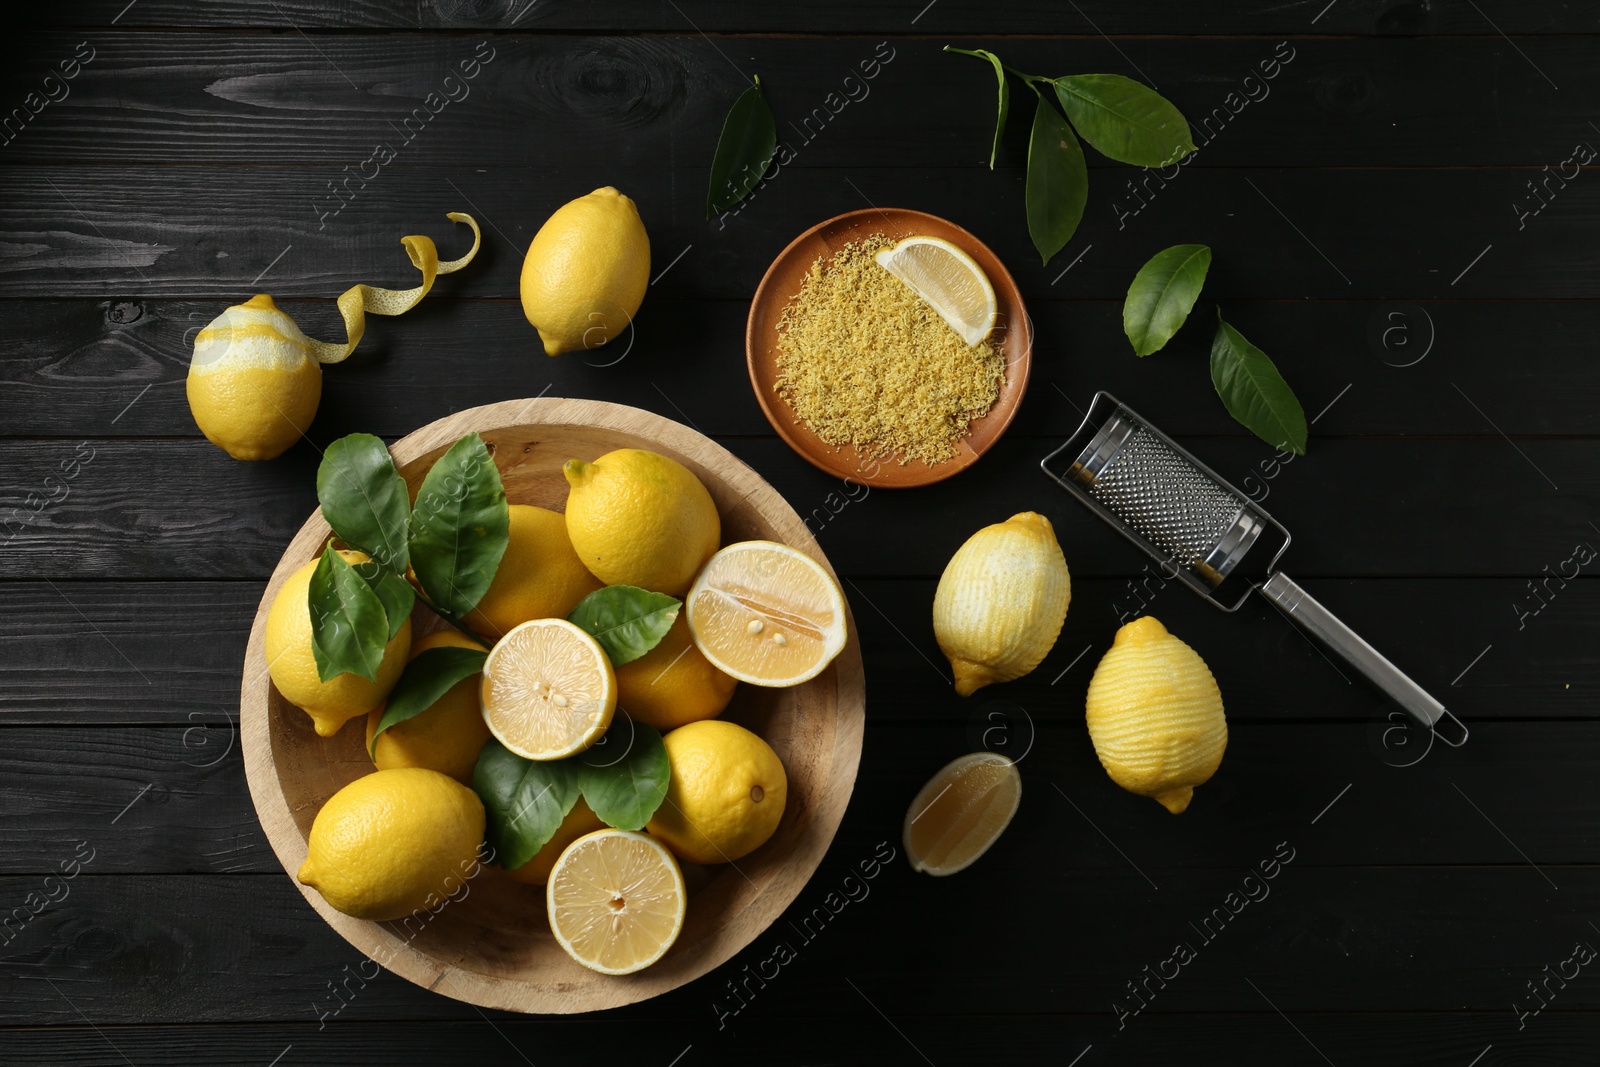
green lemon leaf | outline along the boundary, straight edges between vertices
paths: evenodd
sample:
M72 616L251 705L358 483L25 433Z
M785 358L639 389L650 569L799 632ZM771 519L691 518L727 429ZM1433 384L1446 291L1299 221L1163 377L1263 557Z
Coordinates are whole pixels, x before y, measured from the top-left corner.
M645 826L665 797L670 779L670 763L660 733L620 713L599 741L573 760L579 790L588 805L603 822L618 829L639 830Z
M486 807L486 838L502 868L514 869L525 864L555 833L580 796L572 761L531 761L514 754L492 737L480 752L473 776L473 788Z
M1040 96L1034 116L1028 154L1025 193L1025 206L1030 237L1046 264L1069 241L1081 221L1087 194L1087 172L1081 147L1065 119Z
M993 68L997 81L997 117L992 142L989 166L993 171L1008 117L1010 104L1009 86L1003 63L996 54L983 49L966 50L949 48L944 49L987 60Z
M1206 245L1187 244L1170 247L1156 254L1140 268L1129 288L1123 310L1124 330L1138 356L1146 356L1160 350L1185 322L1201 291L1211 260L1211 250Z
M1269 357L1223 320L1219 308L1217 333L1210 354L1211 375L1216 390L1231 416L1273 447L1300 455L1306 454L1307 422L1300 403Z
M411 565L424 591L439 611L456 620L464 617L485 594L507 546L510 512L501 479L482 439L474 432L457 441L430 469L420 488L409 520Z
M1135 166L1158 167L1169 166L1195 151L1188 122L1175 106L1147 86L1123 76L1107 74L1085 74L1055 78L1053 84L1062 107L1083 138L1109 158Z
M353 673L374 682L389 638L389 625L383 603L368 585L330 544L325 550L310 578L308 602L312 625L312 648L320 680L326 682L344 673Z
M777 144L775 120L756 77L753 85L739 96L728 113L713 158L707 202L707 219L738 205L761 180L776 153Z
M409 561L407 539L408 491L384 443L371 434L351 434L329 444L317 473L317 492L324 518L346 544L366 553L385 570L403 574Z
M567 620L592 635L605 651L613 666L619 666L643 656L657 645L678 617L682 602L672 597L631 586L606 586L586 596L569 614Z
M375 560L351 565L353 570L367 583L383 604L388 622L389 640L395 637L411 613L415 600L415 591L409 583L397 573L381 569Z
M481 650L446 646L426 649L408 663L388 698L369 747L369 755L378 736L390 727L414 717L430 707L459 682L481 672L487 653Z

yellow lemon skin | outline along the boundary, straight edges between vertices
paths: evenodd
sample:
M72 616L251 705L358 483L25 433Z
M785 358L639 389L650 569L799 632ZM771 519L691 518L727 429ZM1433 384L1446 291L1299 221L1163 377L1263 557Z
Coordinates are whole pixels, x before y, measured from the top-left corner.
M477 856L483 840L486 813L476 793L446 775L422 767L379 770L349 784L333 795L314 819L308 841L308 854L296 877L302 884L317 889L330 906L352 917L378 921L400 919L422 909L437 910L479 871Z
M633 200L608 185L563 205L543 225L528 248L521 275L520 292L525 316L538 332L548 356L602 346L627 328L641 303L649 282L650 252L648 236Z
M566 527L573 547L588 570L607 585L624 584L681 597L720 544L720 518L710 494L696 476L683 465L656 452L623 448L603 455L591 463L569 459L562 469L570 487L565 514Z
M1027 511L975 532L956 552L941 575L933 604L933 624L939 647L952 664L956 691L963 697L990 683L1014 680L1032 671L1052 649L1064 622L1071 598L1070 572L1047 517Z
M721 720L711 719L688 724L666 734L664 740L672 773L666 797L645 829L666 844L678 858L702 864L733 862L749 854L770 838L782 819L787 793L786 773L778 756L762 738L743 727Z
M187 397L195 422L209 440L240 461L273 459L299 439L312 422L320 400L321 372L310 342L290 317L278 309L269 295L261 294L242 304L230 307L197 334L186 383Z
M410 719L391 726L373 740L385 707L374 708L368 715L366 739L377 769L421 767L438 771L470 786L479 753L491 735L483 719L479 697L481 674L475 674L456 683L431 706ZM430 649L448 647L488 651L480 644L454 630L442 630L422 637L411 647L411 659Z
M534 885L545 885L556 862L566 847L587 834L604 828L606 824L595 815L581 796L550 840L523 865L507 871L508 876L517 882Z
M264 642L264 652L272 680L283 697L309 714L318 736L331 737L349 720L365 714L384 700L404 669L411 643L411 623L409 617L386 646L375 682L349 672L325 682L319 678L311 642L312 626L308 600L309 582L317 564L314 560L291 575L281 587L268 612ZM368 562L369 557L361 552L344 550L339 554L352 565Z
M540 618L565 618L583 598L603 584L587 569L572 546L563 514L534 506L510 504L509 538L506 550L487 592L466 619L467 627L496 640L522 622Z
M656 647L641 657L615 668L618 691L618 706L634 719L665 732L695 721L714 718L721 713L730 701L738 681L712 665L693 642L685 613L681 613Z
M1097 667L1086 694L1087 727L1098 758L1113 781L1132 793L1152 797L1176 815L1188 808L1194 788L1209 780L1220 764L1227 744L1227 727L1220 690L1204 659L1152 617L1145 616L1123 626Z

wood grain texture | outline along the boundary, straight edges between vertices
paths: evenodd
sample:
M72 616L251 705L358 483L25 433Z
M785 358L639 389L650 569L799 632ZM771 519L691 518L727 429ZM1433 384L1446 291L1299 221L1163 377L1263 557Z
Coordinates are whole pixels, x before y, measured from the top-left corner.
M875 7L839 0L827 0L802 6L749 4L735 0L699 0L678 7L640 0L596 4L575 0L428 0L400 7L377 0L283 0L242 0L222 8L196 8L180 0L145 0L126 12L124 0L97 1L30 10L26 21L40 26L182 26L329 29L417 29L616 30L632 32L681 32L697 28L709 33L748 32L849 34L854 33L1072 33L1093 41L1099 33L1268 34L1278 33L1491 35L1496 24L1506 32L1539 35L1593 32L1600 11L1593 3L1547 0L1493 9L1493 23L1474 10L1402 0L1350 0L1328 7L1325 0L1197 5L1170 1L1133 6L1113 0L1087 0L1071 12L1048 0L1027 0L1000 5L974 0L944 0L936 6L912 4Z
M599 975L574 962L547 932L543 901L500 878L477 881L437 909L413 911L417 924L367 922L339 913L310 888L295 884L319 915L356 948L424 988L476 1005L547 1014L579 1013L629 1004L668 992L721 965L760 934L800 892L824 855L843 816L855 779L864 728L865 694L859 639L845 606L848 642L819 676L799 686L771 690L747 685L725 715L761 735L783 762L788 789L782 820L760 849L726 867L685 864L692 889L687 917L673 947L647 970L621 977ZM769 540L787 544L829 567L821 549L789 505L749 467L694 430L640 409L592 401L534 398L470 409L422 427L392 446L395 464L414 490L446 449L471 432L480 435L491 453L509 501L563 509L568 491L561 465L575 453L593 459L620 448L646 448L675 459L696 474L716 502L724 541ZM268 677L264 643L267 614L282 583L309 561L333 533L317 511L299 530L278 563L259 604L247 647L241 687L239 729L252 800L274 851L287 871L300 868L314 816L336 791L371 769L360 738L348 731L329 741L315 735L306 716L282 697Z
M998 846L1024 864L1035 833L1054 843L1039 863L1040 879L1070 881L1081 871L1113 871L1139 878L1129 862L1183 872L1183 878L1252 867L1263 845L1293 834L1350 785L1317 829L1317 851L1305 864L1319 869L1533 862L1545 869L1593 863L1587 844L1600 829L1600 807L1589 772L1600 753L1592 723L1472 723L1472 743L1459 753L1388 746L1368 723L1286 725L1241 717L1232 676L1223 680L1230 721L1229 745L1221 768L1182 818L1169 817L1148 800L1121 791L1100 769L1081 723L1082 685L1054 694L1054 703L1016 701L1008 708L981 697L928 721L874 725L874 743L864 750L859 783L830 855L840 877L884 839L899 850L899 826L912 799L932 773L958 753L986 745L1020 758L1025 792L1021 821ZM287 880L246 793L240 749L227 723L206 726L12 727L0 769L10 786L0 797L0 875L54 876L84 841L95 855L84 876L245 874ZM25 900L26 892L0 899L0 923ZM898 919L909 939L917 926L914 913ZM875 721L882 703L880 688L869 691ZM820 893L833 884L825 867L815 881ZM1537 796L1525 788L1529 779L1542 782ZM803 900L790 917L810 911Z
M1219 297L1246 292L1256 299L1339 299L1594 298L1590 277L1600 264L1600 181L1573 181L1536 217L1520 220L1513 206L1530 201L1526 182L1543 178L1538 170L1458 169L1431 170L1196 168L1182 171L1164 190L1129 169L1108 170L1093 192L1075 240L1046 268L1026 238L1019 170L952 169L908 191L901 170L878 165L781 170L724 224L702 219L708 164L696 153L693 164L663 180L658 156L609 160L601 178L588 160L565 154L538 164L538 192L530 192L526 171L513 167L390 167L336 216L323 216L316 200L338 168L261 165L227 171L183 165L103 168L45 164L5 170L11 196L0 203L0 296L205 297L235 302L268 285L275 296L332 298L355 281L394 286L414 281L398 238L419 231L437 239L443 256L462 246L443 213L464 208L485 224L485 243L472 268L438 282L436 294L514 299L526 242L554 208L606 180L636 198L662 268L690 249L661 281L657 299L691 297L748 298L765 268L794 235L817 221L870 204L916 208L950 219L974 233L1012 269L1027 301L1048 287L1078 298L1121 299L1138 265L1177 235L1224 250L1232 278L1213 292ZM310 334L339 335L331 305L324 319L301 323ZM1552 167L1567 157L1569 136L1551 143ZM268 282L253 282L269 266Z
M743 37L713 43L680 21L674 36L532 37L337 35L310 40L298 34L100 33L87 43L93 54L63 99L0 138L0 162L292 163L360 173L375 144L388 143L398 154L388 167L490 165L486 146L515 141L549 144L605 140L607 169L665 163L674 170L708 169L723 114L753 73L760 76L797 169L885 166L976 169L987 165L994 106L992 71L982 62L941 52L946 43L992 46L1014 68L1049 75L1105 70L1154 82L1186 114L1203 149L1187 168L1298 166L1556 166L1576 141L1595 140L1586 103L1600 88L1589 42L1580 37L1521 40L1514 48L1488 28L1480 40L1273 39L1213 40L1164 36L1110 45L1106 40L917 38L828 40ZM40 34L0 75L0 101L21 102L60 59L76 55L82 33ZM1002 161L1018 167L1025 156L1027 118L1020 101ZM1104 190L1120 184L1119 167L1092 150L1086 155ZM574 160L540 159L561 174ZM323 179L305 194L327 200ZM1514 121L1536 107L1540 123ZM1463 79L1462 69L1484 71L1483 78ZM703 204L704 178L696 183L696 204ZM1556 72L1558 92L1539 71Z
M1362 437L1313 440L1309 456L1271 469L1268 447L1252 439L1179 439L1248 493L1258 479L1268 508L1297 537L1284 566L1295 577L1474 575L1528 578L1561 571L1580 540L1600 538L1583 514L1600 514L1600 440L1548 439L1513 444L1492 436L1464 440ZM0 515L10 536L0 557L0 579L261 577L270 571L301 516L314 508L317 451L305 441L270 463L239 464L202 439L92 438L93 460L59 490L45 482L77 449L77 441L0 438L0 468L16 472L16 482L0 494ZM1148 560L1056 486L1037 466L1060 439L1008 436L967 473L914 492L860 491L809 466L775 438L727 438L721 443L773 485L798 513L819 520L833 565L851 577L935 577L971 530L1023 510L1039 510L1052 520L1074 573L1089 577L1136 575ZM1354 536L1341 519L1348 501L1363 501L1393 532L1382 537ZM662 405L666 413L695 422L717 402L684 398L685 407ZM313 441L323 445L338 434L325 434L314 425ZM1493 609L1516 625L1508 604ZM902 537L884 537L883 529L909 531ZM726 401L754 405L747 393Z
M920 1048L951 1062L1017 1065L1054 1062L1094 1046L1081 1063L1231 1062L1269 1064L1319 1063L1302 1034L1314 1035L1316 1048L1361 1063L1393 1063L1416 1067L1461 1067L1492 1044L1508 1057L1499 1062L1533 1064L1580 1063L1591 1052L1600 1021L1594 1014L1547 1010L1525 1032L1509 1036L1504 1015L1469 1016L1458 1013L1297 1014L1291 1025L1270 1009L1232 1013L1185 1013L1151 1010L1113 1040L1091 1041L1103 1033L1102 1017L1079 1014L1027 1015L916 1014L896 1016L889 1026L842 981L838 1004L785 1034L783 1052L801 1064L836 1058L847 1034L849 1052L873 1063L914 1063ZM498 1016L490 1026L485 1020L438 1022L240 1024L219 1035L216 1026L107 1027L102 1034L85 1027L5 1032L0 1066L23 1067L58 1061L89 1067L127 1067L122 1053L135 1062L161 1062L179 1067L258 1067L280 1054L318 1056L352 1067L387 1067L412 1055L420 1062L524 1063L522 1056L542 1056L558 1062L580 1061L598 1046L621 1043L665 1062L685 1050L666 1041L656 1021L611 1019L562 1022ZM697 1063L742 1067L770 1051L769 1020L756 1006L723 1029L695 1027L693 1042L685 1041Z
M1591 374L1594 336L1600 335L1600 301L1254 301L1234 297L1248 288L1236 266L1214 265L1207 291L1226 303L1229 319L1274 357L1313 418L1312 449L1327 435L1494 436L1496 426L1513 437L1595 436L1600 384ZM583 356L545 357L517 301L430 298L399 322L373 319L357 355L324 373L322 409L312 435L321 442L357 430L394 438L452 411L501 399L507 390L628 403L682 420L690 408L695 426L713 436L763 436L771 430L739 378L748 300L683 300L663 290L646 300L631 336ZM223 310L226 300L82 300L12 300L0 320L0 425L14 436L72 436L99 422L105 435L197 436L182 387L196 331ZM1136 359L1122 330L1121 300L1061 301L1051 287L1029 297L1039 368L1009 434L1065 438L1077 425L1095 389L1108 389L1176 435L1240 436L1246 433L1205 390L1203 364L1212 338L1207 299L1159 357ZM284 300L279 305L310 330L333 314L326 301ZM1234 469L1228 472L1249 493L1269 492L1260 475Z
M1074 602L1056 647L1032 675L964 701L954 695L930 627L935 578L875 579L845 575L865 657L885 671L869 683L873 722L965 727L993 700L1011 701L1040 723L1075 721L1089 675L1122 617L1148 610L1201 650L1224 685L1230 720L1278 724L1334 720L1359 724L1383 717L1384 706L1346 667L1336 669L1273 608L1254 599L1236 617L1225 617L1184 590L1157 583L1153 570L1123 578L1085 578L1080 568L1074 577ZM117 581L9 582L4 587L12 610L0 615L0 641L11 654L0 661L0 724L19 726L196 726L183 756L199 764L222 753L235 714L248 627L264 581L234 582ZM1584 579L1560 588L1539 613L1518 616L1536 602L1525 578L1323 579L1315 593L1360 633L1468 720L1594 719L1600 673L1591 638L1600 621L1600 583ZM832 552L843 528L862 519L847 509L816 530L820 542Z
M873 854L841 855L808 886L788 916L715 975L607 1014L606 1019L657 1019L687 1043L735 1002L727 988L787 944L797 957L760 991L740 1018L767 1034L836 1012L851 978L890 1019L925 1012L957 1014L1049 1013L1068 1003L1101 1019L1097 1035L1108 1039L1118 1030L1111 1004L1129 998L1125 986L1187 939L1199 957L1156 1001L1159 1011L1251 1011L1250 977L1286 1013L1408 1010L1492 1013L1514 1034L1513 999L1532 1002L1523 984L1567 957L1575 941L1595 938L1587 922L1600 874L1595 867L1541 867L1562 889L1556 891L1528 866L1314 868L1317 828L1259 842L1249 868L1190 870L1140 863L1159 892L1130 868L1079 869L1053 877L1055 921L1031 928L1027 940L996 952L993 901L1038 892L1040 865L1018 831L1032 808L1034 833L1076 813L1059 797L1050 805L1025 803L1008 836L983 859L982 877L936 881L914 874L899 856L865 884L855 864ZM0 1026L82 1025L74 1004L99 1026L184 1022L312 1022L341 1003L331 990L355 972L368 979L336 1021L478 1019L473 1008L372 968L309 909L288 878L248 875L92 876L90 864L61 904L41 910L4 949L0 967L8 985ZM1213 920L1210 942L1194 930L1284 840L1296 858L1226 924ZM1578 981L1561 991L1558 1010L1600 1011L1600 984ZM0 900L23 901L43 884L37 876L0 877ZM909 983L907 973L938 975L951 957L966 961L968 982ZM1050 982L1015 984L1017 969L1049 966ZM927 937L927 915L939 917L939 937ZM847 875L857 902L827 905L844 897ZM1096 837L1080 818L1074 841ZM72 1002L41 980L48 975Z

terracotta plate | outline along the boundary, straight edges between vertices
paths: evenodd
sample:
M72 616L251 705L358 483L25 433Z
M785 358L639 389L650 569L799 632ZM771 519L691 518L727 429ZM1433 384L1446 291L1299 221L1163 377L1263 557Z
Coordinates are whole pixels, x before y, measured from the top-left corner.
M971 466L1007 430L1026 389L1031 362L1032 326L1013 278L992 251L969 232L937 216L909 209L869 208L840 215L810 228L794 240L770 265L753 299L747 325L747 363L756 397L770 423L782 438L804 458L823 471L859 483L888 488L919 486L943 480ZM954 457L938 464L867 457L851 446L837 447L826 443L798 419L791 407L774 391L778 337L776 322L818 257L829 257L845 244L880 233L894 240L913 235L939 236L966 251L987 275L997 295L998 318L991 342L998 343L1006 359L1006 375L995 404L985 416L972 422Z

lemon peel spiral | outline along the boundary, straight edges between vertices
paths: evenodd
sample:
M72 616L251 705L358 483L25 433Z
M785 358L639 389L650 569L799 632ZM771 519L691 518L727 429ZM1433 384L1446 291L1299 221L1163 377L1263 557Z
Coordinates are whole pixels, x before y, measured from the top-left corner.
M238 460L274 459L302 436L314 417L320 400L321 364L344 361L363 338L366 313L394 316L410 310L430 291L437 276L455 272L473 262L482 241L477 221L465 213L449 212L447 217L472 229L473 245L463 257L441 262L434 242L426 235L408 235L401 240L412 263L422 274L421 285L400 291L356 283L336 300L348 337L341 343L309 339L268 294L259 294L244 303L227 308L197 334L186 383L187 398L196 423L207 438Z

